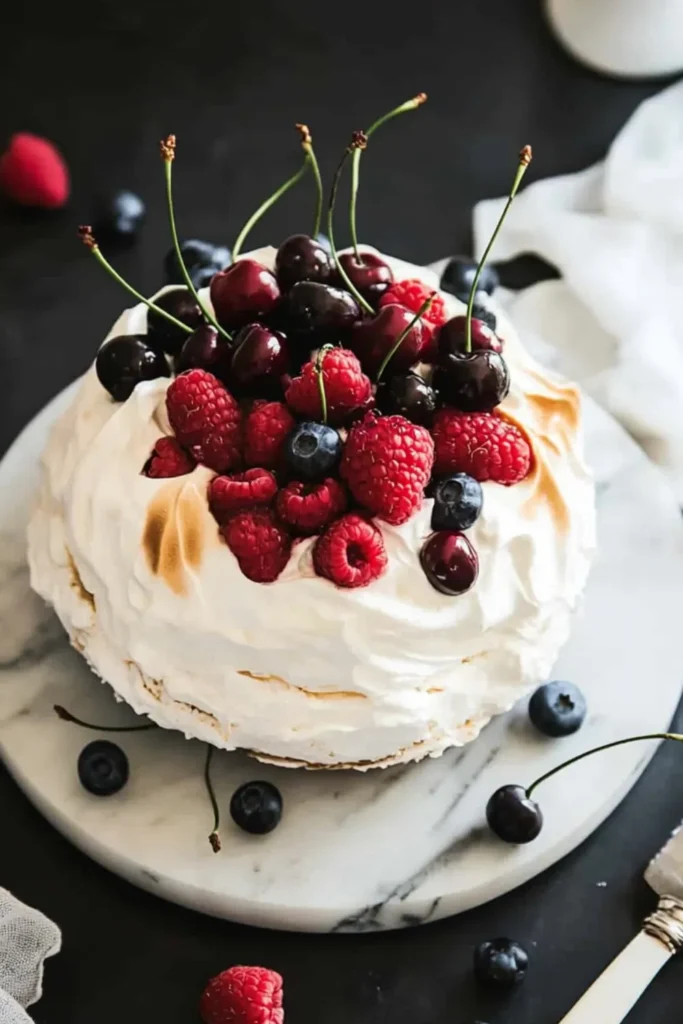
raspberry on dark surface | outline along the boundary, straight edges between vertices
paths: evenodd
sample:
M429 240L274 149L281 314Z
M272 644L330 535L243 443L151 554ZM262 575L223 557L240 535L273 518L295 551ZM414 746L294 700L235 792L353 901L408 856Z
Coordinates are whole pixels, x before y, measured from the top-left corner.
M278 577L287 564L291 550L291 539L284 526L280 523L272 510L264 507L259 507L240 511L229 517L220 529L230 549L237 558L244 575L257 582L271 582Z
M492 481L508 486L518 483L528 475L532 464L532 449L528 439L517 425L496 414L488 413L462 413L446 407L435 414L432 430L435 450L434 470L438 474L457 472L467 473L479 482Z
M294 378L287 388L285 397L288 405L299 416L314 420L321 420L323 413L320 389L319 374L321 374L325 391L328 421L331 425L339 425L356 409L367 404L372 399L372 385L370 380L363 372L359 361L355 354L345 349L333 348L322 352L319 370L317 360L306 363L302 368L299 376Z
M333 478L328 478L319 483L306 483L298 481L292 481L278 494L276 502L276 511L281 520L289 525L295 532L305 535L318 532L343 513L347 506L347 496L343 485Z
M267 506L271 504L277 492L277 483L273 473L262 468L252 468L243 472L226 476L222 475L213 478L209 485L209 504L214 517L221 523L233 513L243 509L258 506Z
M249 466L256 466L272 469L277 468L281 462L284 442L294 426L295 422L294 418L285 404L277 401L267 402L256 402L244 419L244 461Z
M203 1024L283 1024L284 1019L282 986L284 981L277 972L260 967L234 966L223 972L209 982L200 1000L200 1014Z
M175 438L163 437L156 442L151 455L143 469L143 475L152 478L170 478L190 474L194 469L196 464L193 458L179 443Z
M381 530L368 519L356 513L349 513L332 523L317 541L313 551L313 559L316 573L340 587L351 588L363 587L380 577L386 568L388 561Z
M198 461L219 472L224 472L238 467L241 461L241 412L238 404L217 377L203 369L192 369L181 374L172 381L167 391L166 402L170 423L179 442L191 451Z

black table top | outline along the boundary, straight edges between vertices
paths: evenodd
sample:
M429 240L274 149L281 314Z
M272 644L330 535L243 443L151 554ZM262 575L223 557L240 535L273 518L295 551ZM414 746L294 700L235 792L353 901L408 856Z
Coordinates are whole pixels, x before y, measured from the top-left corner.
M51 396L84 369L124 301L122 295L75 241L74 225L89 218L94 194L107 188L133 187L148 203L148 222L138 247L114 258L123 273L148 294L161 283L161 258L169 246L158 140L171 130L179 137L174 189L181 234L230 243L244 218L299 162L294 121L310 123L323 170L328 176L351 132L420 89L431 93L428 104L378 135L364 163L359 219L362 239L418 263L468 248L471 204L507 189L520 145L531 141L536 152L528 180L581 169L599 158L640 101L662 84L609 82L572 63L549 38L537 0L421 0L408 15L404 5L350 1L340 4L262 0L251 4L165 4L102 0L83 9L35 0L4 14L0 137L29 129L57 140L70 162L74 189L69 210L52 217L0 210L0 450ZM142 893L92 863L46 824L0 767L0 883L53 918L64 929L64 951L47 968L45 996L33 1011L38 1024L105 1024L195 1021L197 998L209 976L236 962L266 964L284 973L289 1021L340 1024L388 1021L410 1024L543 1024L558 1021L603 967L632 937L653 900L640 875L648 859L683 815L683 794L669 780L678 777L682 751L668 743L617 812L581 849L526 886L476 911L414 931L357 937L272 934L202 917ZM476 990L470 974L473 944L504 933L520 940L532 954L528 980L510 997L498 1000ZM628 1019L631 1024L656 1024L678 1020L683 964L671 964ZM302 185L269 215L250 240L259 245L308 228L313 195Z

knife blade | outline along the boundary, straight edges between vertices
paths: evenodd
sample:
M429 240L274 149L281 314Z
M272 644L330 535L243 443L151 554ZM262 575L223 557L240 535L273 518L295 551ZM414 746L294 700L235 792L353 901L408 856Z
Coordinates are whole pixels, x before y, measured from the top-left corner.
M649 864L644 875L646 881L659 896L671 896L683 901L683 822L674 832L669 840Z

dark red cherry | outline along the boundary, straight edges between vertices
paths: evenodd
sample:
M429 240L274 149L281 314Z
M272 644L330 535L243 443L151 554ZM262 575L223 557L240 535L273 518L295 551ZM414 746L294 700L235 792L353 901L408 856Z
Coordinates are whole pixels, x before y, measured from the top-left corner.
M190 369L199 368L204 369L212 373L227 384L233 346L210 325L202 324L187 338L176 361L176 370L178 374Z
M462 315L452 318L439 329L437 340L439 354L445 356L466 352L466 316ZM498 353L502 353L503 345L502 341L481 319L473 318L471 322L471 329L472 351L479 350L490 350Z
M251 323L242 328L234 338L229 386L236 396L275 397L280 395L282 390L281 379L288 368L288 348L286 339L283 334L258 323Z
M287 297L286 304L286 320L289 330L300 337L309 337L315 334L315 344L328 340L337 341L362 317L359 305L350 293L342 289L318 282L302 281L293 286Z
M479 564L476 552L464 534L453 531L441 531L431 535L422 547L420 554L420 561L424 572L433 587L448 596L454 596L467 592L474 584L478 575Z
M351 332L348 344L360 360L366 373L374 376L402 333L412 321L415 314L399 304L388 304L380 309L379 313L373 318L356 324ZM394 374L407 370L417 362L426 342L426 334L419 319L403 340L399 348L390 361L385 372Z
M384 414L399 414L417 424L428 426L431 422L436 406L436 396L434 391L419 374L410 372L382 379L377 389L376 404Z
M284 292L300 281L315 281L325 283L331 279L335 267L329 252L317 241L303 234L291 235L282 243L278 250L276 258L275 271L279 286Z
M153 300L155 304L191 328L197 328L204 320L202 310L185 285L170 289ZM148 309L147 319L149 344L161 349L171 355L178 355L189 334L152 309Z
M145 335L124 335L110 338L100 347L95 361L96 373L101 384L117 402L123 402L130 396L137 384L143 381L170 376L170 370L165 356L157 350L149 346Z
M481 350L467 354L454 353L440 359L441 366L435 373L433 383L435 389L446 403L464 412L487 411L499 405L510 391L510 374L506 363L501 354L488 350Z
M216 317L223 327L228 330L233 330L260 319L270 313L280 300L281 292L274 274L260 263L252 259L240 259L226 269L215 274L211 281L210 294Z
M357 259L353 251L340 254L338 258L341 265L353 284L364 298L371 304L376 306L380 298L393 282L393 273L387 263L379 256L370 252L361 252L361 263Z

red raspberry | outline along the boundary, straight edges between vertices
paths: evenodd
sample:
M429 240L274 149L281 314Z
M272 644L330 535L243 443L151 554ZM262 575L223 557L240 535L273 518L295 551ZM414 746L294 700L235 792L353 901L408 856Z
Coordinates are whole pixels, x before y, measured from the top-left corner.
M318 532L343 513L347 506L347 497L343 485L331 477L320 483L308 484L296 481L291 482L277 495L276 508L279 518L292 527L299 533L306 535Z
M221 529L228 545L237 558L242 571L248 578L261 583L271 582L278 577L288 562L291 549L291 539L270 508L257 508L240 511L230 517Z
M381 576L387 565L387 556L381 532L371 521L356 513L349 513L333 523L317 541L312 554L316 573L330 580L338 586L352 588L365 586Z
M257 402L246 417L244 424L244 451L246 464L250 466L259 466L271 469L278 467L284 442L296 422L283 402Z
M270 505L277 492L277 483L273 474L261 468L254 468L229 476L217 476L209 483L209 502L212 513L218 522L222 522L233 513L245 508Z
M12 136L9 147L0 160L0 188L5 195L18 204L46 208L58 208L64 206L68 198L70 188L69 173L63 158L51 142L33 134L21 132Z
M457 471L466 473L481 482L489 480L510 486L520 481L528 474L532 460L532 451L529 441L517 426L497 415L489 413L462 413L446 407L435 414L432 431L435 447L435 473L442 474Z
M416 313L434 290L418 279L406 279L392 285L382 296L379 303L380 307L393 303L397 303ZM448 319L448 315L443 298L436 293L431 305L421 318L426 339L420 358L425 362L432 362L436 354L435 350L437 331Z
M162 437L156 443L150 457L143 470L144 475L151 478L167 478L181 476L191 473L195 467L195 462L191 455L181 446L175 438L167 437Z
M434 443L428 431L399 415L379 417L370 414L350 430L343 454L340 472L357 501L375 515L395 525L405 522L420 506L425 488L431 475L434 451Z
M355 409L370 401L372 394L371 380L363 373L359 359L349 349L333 348L324 351L321 355L321 370L327 403L328 423L338 425ZM322 406L316 361L310 361L303 366L299 377L293 379L286 391L285 397L288 404L298 415L317 421L322 418Z
M241 416L238 404L222 383L212 374L202 369L192 369L176 377L167 390L166 402L170 422L179 441L190 450L198 461L219 472L224 472L238 466L241 460L240 450Z
M284 1019L282 986L284 981L278 973L261 967L235 966L223 972L209 982L200 1000L200 1015L204 1024L283 1024Z

